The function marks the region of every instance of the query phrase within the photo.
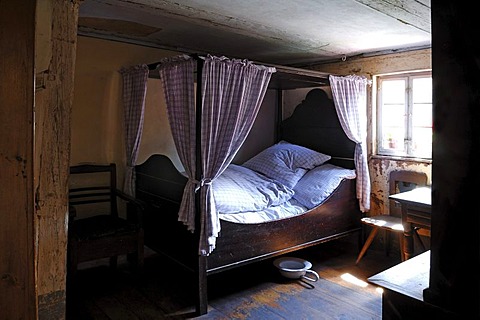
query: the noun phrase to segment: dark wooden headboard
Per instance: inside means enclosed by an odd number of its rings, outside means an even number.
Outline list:
[[[348,138],[344,132],[339,121],[333,102],[322,89],[311,89],[303,101],[295,109],[292,115],[281,123],[280,130],[280,139],[312,149],[332,156],[331,163],[349,168],[354,168],[353,158],[354,158],[355,143]]]
[[[185,185],[188,179],[177,171],[172,162],[167,156],[158,154],[153,154],[143,163],[135,166],[136,180],[136,196],[144,201],[154,201],[169,202],[173,204],[178,204],[182,198]]]

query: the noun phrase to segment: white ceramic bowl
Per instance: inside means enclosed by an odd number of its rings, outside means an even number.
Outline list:
[[[282,257],[274,260],[273,264],[278,268],[281,275],[287,278],[294,279],[298,279],[303,278],[307,280],[314,281],[320,280],[318,274],[314,271],[309,269],[313,266],[309,261],[297,258],[291,257]],[[307,273],[313,275],[314,278],[307,277],[306,275]]]

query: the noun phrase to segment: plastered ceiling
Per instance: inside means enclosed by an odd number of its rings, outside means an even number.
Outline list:
[[[386,1],[372,0],[236,0],[83,0],[80,4],[79,35],[98,37],[189,53],[224,55],[231,58],[243,58],[266,63],[300,66],[316,63],[346,59],[356,56],[396,52],[430,47],[431,42],[430,23],[430,0],[390,0]]]

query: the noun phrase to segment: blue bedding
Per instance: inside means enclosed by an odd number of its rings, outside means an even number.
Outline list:
[[[287,218],[304,213],[313,208],[323,203],[344,179],[354,179],[356,175],[354,170],[347,169],[326,163],[307,171],[299,181],[292,188],[249,168],[239,165],[232,164],[212,183],[215,201],[220,219],[238,223],[260,223]]]
[[[213,187],[216,206],[219,213],[234,213],[252,211],[260,211],[272,206],[280,205],[290,199],[294,194],[293,189],[283,185],[276,181],[248,168],[238,165],[230,164],[227,168],[213,183]]]

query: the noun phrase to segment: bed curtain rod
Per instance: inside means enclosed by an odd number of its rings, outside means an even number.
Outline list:
[[[147,66],[150,72],[151,71],[156,70],[159,64],[161,64],[161,62],[154,62],[156,63],[147,64]],[[184,54],[187,55],[198,61],[199,60],[205,60],[205,57],[197,54]]]

